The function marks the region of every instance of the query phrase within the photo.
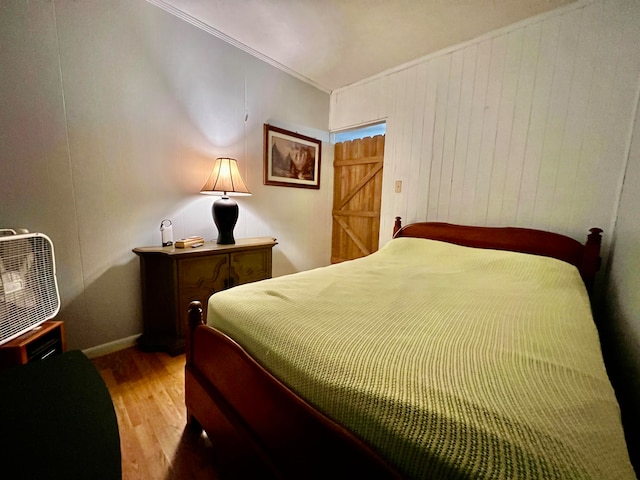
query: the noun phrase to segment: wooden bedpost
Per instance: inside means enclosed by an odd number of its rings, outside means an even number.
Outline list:
[[[191,364],[193,360],[192,344],[193,333],[198,326],[204,324],[203,317],[203,307],[201,301],[192,301],[189,306],[188,311],[188,323],[185,337],[186,359],[187,364]]]
[[[594,280],[597,271],[600,269],[601,263],[600,251],[602,238],[601,234],[603,230],[599,228],[591,228],[584,248],[583,255],[581,272],[589,294],[591,294]]]
[[[396,236],[395,235],[400,228],[402,227],[401,221],[401,217],[397,216],[395,218],[393,233],[393,236]]]

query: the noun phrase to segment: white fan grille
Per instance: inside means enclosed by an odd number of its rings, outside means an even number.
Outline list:
[[[35,233],[0,237],[0,345],[7,342],[56,315],[59,309],[59,297],[56,278],[53,245],[46,235]]]

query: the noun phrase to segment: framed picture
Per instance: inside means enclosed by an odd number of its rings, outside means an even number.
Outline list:
[[[319,189],[320,187],[321,144],[319,140],[269,125],[265,123],[264,128],[264,184],[269,185]]]

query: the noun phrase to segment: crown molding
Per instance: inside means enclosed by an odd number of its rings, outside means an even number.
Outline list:
[[[331,94],[330,90],[305,76],[289,68],[275,60],[242,43],[185,12],[169,4],[163,0],[147,0],[148,3],[152,4],[177,17],[241,50],[278,69],[326,93]]]
[[[373,75],[345,86],[337,88],[332,91],[332,96],[350,88],[363,85],[408,69],[420,64],[425,63],[437,57],[443,56],[496,37],[504,35],[532,24],[538,23],[552,17],[559,16],[578,9],[584,8],[598,0],[576,0],[574,2],[540,14],[529,17],[514,23],[491,31],[480,35],[472,39],[449,46],[402,64],[395,66]]]

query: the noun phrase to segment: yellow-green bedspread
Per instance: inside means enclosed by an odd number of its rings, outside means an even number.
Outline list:
[[[627,453],[618,406],[603,363],[599,340],[585,289],[575,267],[555,259],[518,253],[470,248],[424,239],[398,238],[366,258],[233,288],[213,295],[208,303],[208,323],[232,337],[266,368],[307,401],[370,444],[407,475],[414,478],[580,478],[622,479],[635,478]]]

